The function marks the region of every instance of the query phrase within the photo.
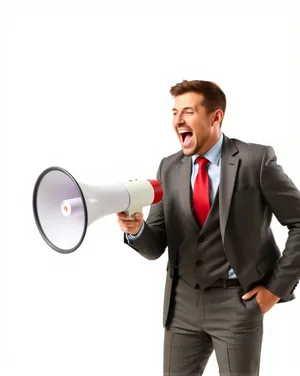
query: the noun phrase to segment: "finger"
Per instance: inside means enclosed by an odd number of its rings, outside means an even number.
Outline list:
[[[248,299],[255,295],[257,293],[257,289],[255,288],[249,291],[241,297],[244,299]]]
[[[143,215],[142,213],[138,213],[133,216],[133,218],[129,216],[124,213],[120,213],[120,215],[118,212],[118,220],[134,222],[135,221],[139,221],[140,223],[143,219]]]
[[[130,220],[132,220],[132,218],[125,213],[123,212],[119,212],[115,214],[120,218]],[[141,212],[139,212],[134,214],[134,219],[143,219],[143,213]]]
[[[136,228],[132,227],[131,228],[124,226],[120,226],[121,230],[126,233],[132,234],[134,235],[138,233],[140,228],[139,227],[139,226],[134,227]]]
[[[120,218],[125,219],[130,219],[130,218],[126,213],[122,212],[119,212],[115,214]]]
[[[135,214],[135,219],[140,220],[144,219],[143,218],[143,213],[139,213],[141,212]]]
[[[130,228],[134,228],[135,227],[140,226],[141,222],[139,219],[139,221],[137,220],[128,220],[120,219],[119,217],[118,221],[119,225]]]
[[[252,298],[252,296],[256,295],[259,291],[259,290],[256,286],[254,289],[249,291],[241,297],[244,299],[248,299]]]

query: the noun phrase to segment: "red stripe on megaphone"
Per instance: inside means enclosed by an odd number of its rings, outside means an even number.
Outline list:
[[[162,187],[158,180],[152,179],[146,179],[149,181],[153,188],[154,192],[154,198],[152,204],[153,204],[157,203],[161,201],[163,197],[163,192]]]

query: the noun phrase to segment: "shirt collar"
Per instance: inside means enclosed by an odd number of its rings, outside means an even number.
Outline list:
[[[210,163],[215,164],[217,165],[221,156],[222,150],[223,137],[223,133],[221,131],[221,135],[218,141],[203,155]],[[196,154],[192,156],[192,162],[195,163],[196,158],[200,155],[198,154]]]

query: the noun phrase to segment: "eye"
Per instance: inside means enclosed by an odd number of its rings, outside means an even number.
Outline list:
[[[189,111],[185,112],[190,115],[194,113],[194,112]]]

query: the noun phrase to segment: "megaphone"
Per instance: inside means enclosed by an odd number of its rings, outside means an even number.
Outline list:
[[[133,219],[135,212],[141,212],[143,207],[157,203],[162,200],[163,194],[162,187],[158,181],[154,179],[140,180],[130,180],[126,182],[100,186],[90,185],[78,183],[72,175],[64,169],[59,167],[49,167],[40,174],[35,184],[33,192],[33,211],[36,224],[41,235],[47,244],[56,251],[64,254],[73,252],[80,246],[85,237],[87,228],[91,223],[100,218],[113,213],[124,212]]]

